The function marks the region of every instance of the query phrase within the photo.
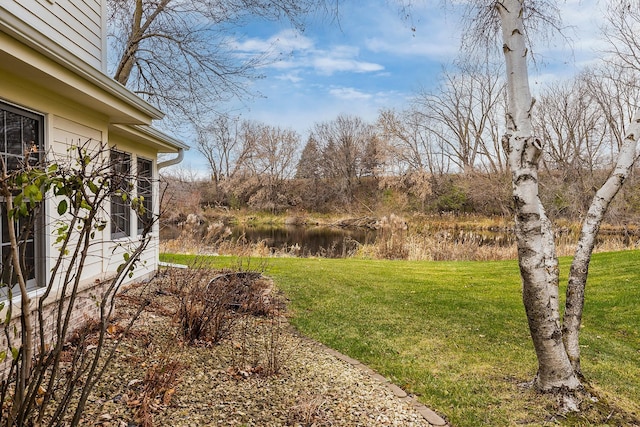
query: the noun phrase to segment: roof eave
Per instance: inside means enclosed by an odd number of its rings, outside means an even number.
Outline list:
[[[109,129],[112,132],[135,140],[146,145],[155,147],[160,153],[174,153],[183,150],[189,150],[189,146],[183,142],[164,133],[152,127],[143,125],[128,125],[112,124]]]

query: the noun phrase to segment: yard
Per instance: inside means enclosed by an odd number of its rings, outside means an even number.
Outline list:
[[[599,399],[588,403],[580,415],[561,416],[554,413],[553,398],[543,398],[522,385],[535,376],[536,363],[520,298],[520,282],[516,261],[474,262],[429,262],[350,259],[327,259],[273,258],[249,261],[231,257],[216,257],[215,267],[236,267],[242,261],[248,269],[263,268],[290,300],[291,322],[304,334],[365,363],[444,416],[453,426],[504,425],[592,425],[640,425],[640,306],[637,302],[640,295],[640,273],[637,268],[640,251],[595,254],[591,266],[581,340],[584,371],[590,391]],[[194,256],[164,254],[161,260],[189,264]],[[570,259],[562,258],[561,270],[566,274]]]

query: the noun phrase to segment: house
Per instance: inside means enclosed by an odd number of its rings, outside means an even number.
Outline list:
[[[0,4],[0,156],[11,161],[24,156],[26,143],[35,144],[40,152],[64,153],[71,146],[81,141],[97,141],[111,147],[111,154],[137,170],[138,175],[150,178],[157,177],[159,168],[180,161],[187,145],[151,127],[152,121],[162,119],[163,113],[106,75],[106,0],[3,0]],[[120,244],[136,240],[139,230],[139,218],[129,205],[111,201],[109,223],[96,238],[97,242],[82,276],[83,288],[89,293],[91,287],[114,272],[122,258],[116,247]],[[52,221],[48,219],[27,244],[33,265],[28,278],[29,289],[37,299],[39,290],[49,279],[53,260],[57,257]],[[154,273],[158,266],[158,249],[159,231],[157,223],[151,234],[152,239],[131,279],[139,280]],[[145,193],[145,203],[157,213],[159,208],[157,181],[149,179],[150,186],[137,188]],[[55,201],[47,199],[44,206],[44,216],[52,220],[56,214]],[[176,153],[173,158],[164,162],[158,162],[160,153]],[[8,242],[2,229],[2,252],[6,254]]]

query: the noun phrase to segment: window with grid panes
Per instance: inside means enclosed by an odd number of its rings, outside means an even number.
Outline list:
[[[152,171],[152,161],[138,157],[137,162],[137,193],[138,197],[142,197],[142,205],[144,208],[144,213],[138,213],[138,223],[137,230],[140,235],[143,231],[143,230],[151,225],[153,220],[153,200]]]
[[[131,171],[131,154],[112,149],[110,151],[110,161],[112,180],[111,185],[114,192],[111,197],[110,210],[111,208],[111,238],[115,239],[130,236],[131,226],[131,219],[130,196],[131,184],[129,179]]]
[[[33,165],[39,162],[44,140],[44,116],[4,103],[0,101],[0,155],[2,163],[8,173],[18,170],[28,163]],[[42,245],[43,239],[41,234],[43,214],[13,221],[20,246],[22,268],[29,288],[37,287],[38,278],[43,272],[37,266],[43,264],[36,261],[42,257],[43,249]],[[11,284],[15,295],[17,280],[11,262],[11,246],[8,230],[9,225],[5,199],[0,197],[1,220],[0,224],[1,244],[2,286],[0,290],[0,299],[6,296],[8,289],[7,285]]]

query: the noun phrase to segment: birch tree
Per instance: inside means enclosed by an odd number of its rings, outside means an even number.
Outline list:
[[[559,272],[551,223],[547,217],[538,194],[538,167],[544,143],[534,132],[532,118],[534,102],[529,85],[527,56],[528,52],[526,34],[523,19],[526,5],[524,0],[503,0],[495,3],[501,26],[506,69],[508,98],[506,132],[502,139],[512,176],[513,196],[515,211],[515,232],[517,237],[519,264],[522,281],[523,300],[531,334],[538,361],[538,370],[534,383],[538,389],[545,391],[560,389],[577,390],[581,385],[575,373],[563,344],[558,300],[559,294],[558,286]]]
[[[578,410],[576,397],[582,389],[578,338],[584,304],[584,294],[590,259],[598,232],[607,208],[627,177],[636,159],[636,135],[640,133],[639,115],[632,120],[611,174],[602,187],[597,191],[584,221],[569,276],[564,318],[561,323],[559,304],[559,271],[553,236],[553,227],[539,198],[538,168],[545,141],[535,133],[532,118],[535,113],[535,101],[532,97],[528,79],[529,34],[527,30],[535,27],[525,25],[526,19],[544,16],[545,22],[555,22],[549,11],[556,12],[553,3],[545,1],[501,0],[494,2],[490,13],[485,9],[475,22],[483,35],[490,34],[490,29],[497,28],[502,32],[502,48],[505,60],[508,98],[506,132],[502,139],[511,172],[515,214],[515,229],[518,245],[519,266],[522,280],[522,295],[530,331],[538,361],[538,371],[533,383],[538,390],[545,392],[559,392],[567,398],[563,401],[566,409]],[[497,17],[498,27],[491,23]]]
[[[638,157],[637,141],[640,134],[640,109],[636,109],[633,117],[626,130],[613,171],[601,188],[597,191],[584,221],[569,275],[563,326],[563,341],[573,367],[576,373],[581,374],[579,335],[584,303],[585,290],[590,260],[600,226],[608,207],[628,177]],[[632,57],[638,58],[640,42],[634,36],[640,29],[640,12],[636,1],[619,1],[610,9],[609,22],[613,30],[613,35],[608,39],[617,53],[617,58],[625,64],[625,58]],[[637,61],[630,67],[637,72],[640,71]]]

